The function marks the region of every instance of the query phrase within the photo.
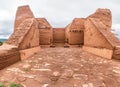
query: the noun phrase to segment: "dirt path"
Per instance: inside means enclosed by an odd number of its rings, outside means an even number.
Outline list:
[[[120,87],[120,63],[119,61],[109,60],[99,57],[83,51],[79,48],[44,48],[46,49],[42,49],[37,53],[33,56],[29,58],[28,59],[17,63],[7,68],[0,71],[0,82],[1,82],[5,83],[6,87],[8,87],[7,85],[11,82],[19,83],[23,85],[25,87]]]

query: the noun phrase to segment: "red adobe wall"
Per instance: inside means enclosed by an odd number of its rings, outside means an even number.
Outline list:
[[[50,45],[53,39],[52,31],[53,33],[52,28],[48,21],[44,18],[36,18],[37,22],[38,22],[38,26],[39,32],[40,33],[39,36],[39,41],[40,39],[39,45]]]
[[[39,29],[40,35],[39,34],[40,42],[39,44],[42,45],[50,45],[52,41],[52,29]]]
[[[102,33],[98,30],[101,29],[103,29],[107,27],[98,19],[96,19],[90,18],[92,19],[88,19],[85,24],[84,39],[84,44],[85,46],[89,46],[101,48],[113,49],[113,47],[112,46]],[[98,21],[96,23],[92,22],[94,21]],[[106,31],[104,32],[107,32],[107,28]]]
[[[56,43],[65,43],[65,28],[53,28],[53,42]]]
[[[84,32],[81,30],[72,30],[68,33],[70,34],[68,41],[69,44],[72,45],[83,45],[84,41]]]
[[[103,24],[106,25],[107,29],[110,30],[111,30],[112,22],[112,14],[110,10],[108,9],[100,9],[100,8],[96,10],[96,12],[86,18],[95,18],[100,19]]]
[[[86,19],[84,18],[75,18],[72,22],[72,23],[67,26],[66,29],[66,34],[65,32],[66,36],[66,39],[70,45],[83,45],[84,43],[84,32],[85,26],[84,28],[84,23]]]
[[[99,56],[110,59],[114,58],[115,59],[120,59],[120,42],[116,36],[107,28],[109,27],[105,27],[107,26],[103,24],[101,20],[100,22],[100,19],[94,18],[91,18],[87,19],[87,20],[85,24],[85,28],[84,35],[85,33],[84,40],[84,46],[83,48],[84,50]]]
[[[76,18],[65,28],[59,28],[53,29],[49,23],[45,18],[34,18],[34,16],[32,12],[29,7],[30,6],[20,6],[22,7],[18,7],[15,20],[14,32],[13,33],[5,43],[0,48],[0,69],[1,69],[10,65],[16,62],[26,58],[32,55],[40,50],[40,46],[43,45],[49,45],[54,42],[61,42],[63,43],[68,42],[68,44],[73,45],[78,45],[82,44],[84,50],[99,56],[110,59],[114,58],[115,59],[120,59],[120,42],[116,36],[110,31],[111,29],[112,21],[112,17],[111,13],[109,9],[99,9],[93,14],[86,18]]]
[[[10,45],[6,44],[2,44],[4,45],[0,46],[0,69],[2,69],[11,65],[12,64],[13,64],[21,60],[20,55],[20,53],[17,47],[15,46]]]
[[[25,20],[19,25],[20,26],[16,29],[15,33],[14,31],[13,33],[5,43],[16,46],[21,50],[27,49],[30,48],[39,46],[39,32],[38,25],[36,19],[32,18],[30,18]]]
[[[22,6],[18,7],[16,14],[14,26],[14,31],[17,27],[18,28],[19,25],[26,19],[30,18],[34,18],[34,16],[31,10],[28,5],[24,5],[26,6]]]

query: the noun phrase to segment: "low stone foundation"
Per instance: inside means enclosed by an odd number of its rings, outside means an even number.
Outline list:
[[[31,56],[32,55],[33,55],[39,51],[40,50],[40,46],[36,47],[23,50],[20,50],[20,54],[21,60],[23,60]]]
[[[33,55],[39,51],[40,50],[40,46],[28,49],[22,50],[20,50],[15,46],[10,45],[6,44],[2,45],[4,46],[0,46],[0,69],[2,69],[11,65],[19,61],[27,58],[31,56],[32,55]]]
[[[97,48],[91,47],[83,46],[83,50],[91,53],[97,55],[108,59],[112,59],[113,52],[114,51],[109,49],[103,48]]]
[[[20,58],[20,54],[17,48],[17,47],[10,45],[4,44],[6,45],[0,46],[0,69],[2,69],[9,66],[10,65],[15,63],[21,60]]]

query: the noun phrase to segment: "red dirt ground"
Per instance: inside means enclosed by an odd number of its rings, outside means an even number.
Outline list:
[[[4,83],[7,86],[5,87],[9,87],[8,84],[12,82],[14,82],[22,85],[25,87],[120,87],[120,61],[112,60],[110,60],[96,56],[92,54],[85,52],[80,48],[43,48],[45,49],[41,49],[39,52],[27,59],[19,62],[0,71],[0,82]]]

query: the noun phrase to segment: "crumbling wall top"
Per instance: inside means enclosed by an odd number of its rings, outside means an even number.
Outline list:
[[[16,30],[19,25],[26,19],[30,18],[34,18],[34,17],[33,13],[28,5],[24,5],[26,6],[22,6],[18,7],[16,14],[16,16],[14,26],[14,30]]]
[[[84,18],[76,18],[72,21],[73,22],[68,25],[70,31],[71,30],[84,30],[85,29],[84,24],[84,23],[86,19]]]
[[[88,18],[96,18],[100,19],[101,23],[102,21],[104,25],[107,25],[105,26],[109,29],[107,30],[111,30],[112,22],[112,15],[110,9],[104,9],[98,8],[100,9],[97,9],[95,13],[87,17]]]
[[[50,24],[47,20],[46,18],[36,18],[36,19],[38,22],[38,28],[41,29],[48,29],[52,28]]]

